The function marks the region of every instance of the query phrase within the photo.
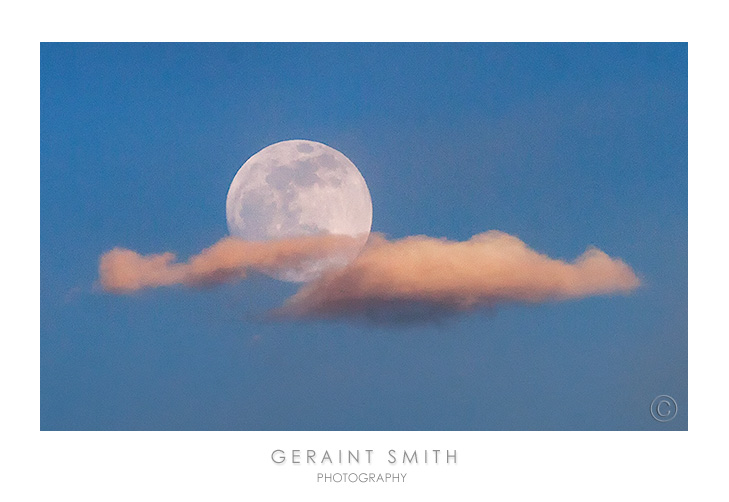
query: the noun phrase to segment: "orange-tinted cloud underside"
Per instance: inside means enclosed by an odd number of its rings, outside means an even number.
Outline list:
[[[313,282],[306,284],[277,311],[277,315],[291,317],[331,317],[357,315],[380,317],[402,313],[428,316],[430,312],[452,312],[492,306],[505,302],[541,302],[608,294],[629,292],[641,285],[638,277],[627,264],[592,247],[572,262],[553,259],[530,248],[518,238],[499,231],[488,231],[461,243],[419,235],[391,241],[378,234],[372,234],[363,252],[346,268],[330,271]],[[249,242],[227,237],[184,263],[177,263],[172,253],[143,256],[131,250],[116,248],[101,256],[99,270],[99,282],[105,291],[122,294],[147,288],[180,284],[195,286],[210,285],[244,278],[250,270],[267,273],[300,267],[350,248],[357,240],[339,236],[318,236],[266,242]]]

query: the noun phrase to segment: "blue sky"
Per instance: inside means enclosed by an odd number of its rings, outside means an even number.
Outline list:
[[[298,430],[687,429],[688,419],[687,368],[687,44],[233,44],[42,44],[41,53],[41,429],[289,429]],[[373,203],[373,229],[394,238],[420,234],[462,241],[491,228],[514,234],[539,252],[571,260],[592,244],[630,264],[643,280],[643,287],[629,295],[477,311],[432,323],[393,326],[347,321],[264,322],[260,314],[280,305],[298,286],[260,276],[214,289],[156,289],[125,297],[94,292],[99,255],[117,245],[149,253],[172,249],[186,258],[226,235],[225,199],[230,182],[244,160],[271,143],[296,138],[320,141],[344,153],[357,165],[368,183]],[[674,396],[680,409],[675,421],[660,424],[651,418],[648,406],[659,393]]]

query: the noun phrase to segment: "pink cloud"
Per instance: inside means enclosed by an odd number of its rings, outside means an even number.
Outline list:
[[[372,234],[363,252],[346,267],[329,271],[316,280],[305,285],[274,314],[286,317],[332,317],[360,315],[381,318],[465,311],[510,302],[534,303],[630,292],[640,285],[640,280],[626,263],[595,248],[589,248],[572,262],[551,258],[532,249],[516,237],[497,231],[488,231],[461,242],[423,236],[416,236],[390,241],[379,234]],[[335,253],[346,252],[358,244],[357,239],[340,236],[315,236],[268,242],[250,242],[227,237],[181,264],[171,252],[145,256],[127,249],[116,248],[101,256],[99,268],[99,282],[105,291],[120,294],[130,293],[145,288],[177,285],[202,286],[243,279],[249,270],[270,273],[306,267]]]

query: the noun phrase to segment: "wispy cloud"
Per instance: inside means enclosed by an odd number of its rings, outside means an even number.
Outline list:
[[[105,291],[118,294],[129,294],[143,289],[181,284],[192,286],[210,286],[230,281],[243,279],[250,270],[272,273],[280,271],[304,270],[321,260],[334,255],[339,256],[359,247],[360,239],[347,236],[324,235],[263,242],[250,242],[231,237],[224,238],[184,263],[176,262],[176,255],[171,252],[149,255],[142,255],[129,249],[115,248],[101,256],[99,266],[99,283]]]
[[[422,318],[515,302],[533,303],[629,292],[640,286],[640,281],[629,265],[595,248],[589,248],[572,263],[551,258],[532,249],[516,237],[497,231],[488,231],[463,242],[420,236],[390,241],[379,234],[373,234],[363,252],[347,267],[330,271],[303,287],[273,314],[280,317],[307,318],[324,318],[360,316],[381,320]],[[216,284],[245,277],[249,270],[274,273],[297,268],[305,269],[308,264],[358,245],[357,239],[338,236],[319,236],[267,242],[249,242],[227,237],[184,263],[177,263],[172,253],[143,256],[131,250],[117,248],[102,255],[99,268],[100,285],[107,291],[114,293],[129,293],[144,288],[182,284],[195,286]]]

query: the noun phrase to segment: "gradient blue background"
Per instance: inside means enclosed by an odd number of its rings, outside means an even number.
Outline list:
[[[398,45],[286,44],[41,44],[41,429],[291,429],[295,430],[688,429],[687,366],[687,44],[418,44]],[[419,234],[462,240],[492,228],[516,235],[541,253],[572,260],[591,244],[631,264],[646,284],[633,295],[504,308],[415,325],[377,325],[342,321],[270,322],[259,315],[282,303],[298,286],[261,277],[211,290],[157,289],[126,297],[94,292],[99,254],[117,245],[148,253],[172,250],[187,258],[226,234],[225,199],[230,181],[246,159],[270,143],[295,138],[318,140],[343,152],[356,164],[369,184],[374,206],[373,229],[394,238]],[[648,407],[657,394],[673,395],[680,407],[676,420],[660,424],[651,418]]]

